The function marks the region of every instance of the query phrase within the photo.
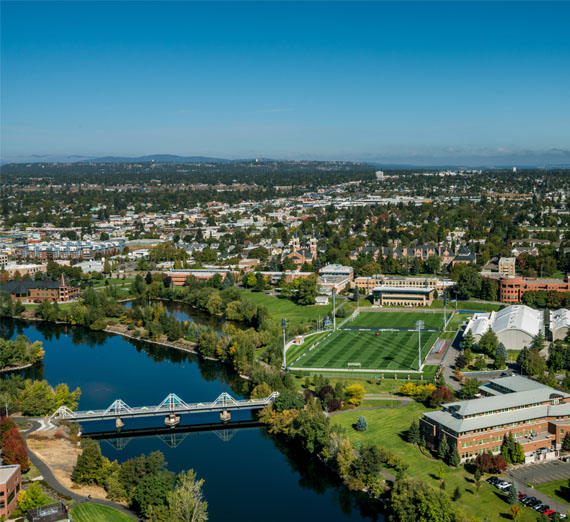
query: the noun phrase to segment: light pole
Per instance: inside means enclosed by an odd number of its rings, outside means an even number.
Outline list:
[[[336,331],[336,290],[334,287],[333,290],[333,332]]]
[[[283,369],[286,369],[286,319],[282,318],[283,339],[283,361],[282,365]]]
[[[444,311],[444,326],[443,330],[445,331],[446,327],[446,312],[447,294],[447,290],[445,289],[443,293]]]
[[[421,331],[424,326],[424,321],[420,320],[418,321],[417,321],[415,325],[417,330],[418,330],[418,371],[421,371]]]

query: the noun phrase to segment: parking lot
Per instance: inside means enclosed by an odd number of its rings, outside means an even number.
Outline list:
[[[514,468],[507,474],[516,480],[526,482],[530,482],[534,484],[542,484],[548,482],[556,481],[570,478],[570,461],[569,463],[558,460],[554,460],[541,463],[536,463]]]

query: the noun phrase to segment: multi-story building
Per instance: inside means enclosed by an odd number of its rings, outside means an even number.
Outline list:
[[[17,507],[17,496],[21,489],[21,474],[20,465],[4,465],[0,467],[0,517],[4,517],[7,519]]]
[[[11,278],[19,275],[21,277],[28,275],[33,276],[36,272],[41,272],[45,273],[47,270],[47,264],[19,264],[11,263],[4,266],[4,270],[7,272],[9,277]]]
[[[506,277],[514,277],[516,274],[516,257],[500,257],[498,264],[498,273]]]
[[[8,263],[8,254],[5,252],[0,252],[0,269],[3,269]]]
[[[353,280],[354,276],[354,271],[353,267],[349,266],[345,266],[338,264],[330,264],[325,266],[319,270],[319,276],[324,277],[330,276],[335,277],[339,276],[346,277],[351,281]]]
[[[4,291],[9,293],[12,299],[27,303],[39,303],[43,301],[58,302],[66,302],[79,298],[80,289],[67,283],[64,273],[61,277],[58,281],[49,280],[43,281],[33,281],[29,280],[15,281],[9,281],[0,287],[0,291]]]
[[[417,258],[424,262],[431,256],[440,257],[444,265],[449,265],[455,257],[455,253],[447,246],[420,245],[416,247],[360,247],[350,253],[350,258],[356,260],[361,255],[369,254],[376,261],[380,258],[385,259],[389,257],[395,259],[399,259],[403,257]]]
[[[434,288],[440,293],[447,289],[451,288],[455,283],[451,280],[447,279],[441,279],[437,277],[424,277],[418,276],[414,277],[398,276],[388,276],[379,274],[368,277],[358,277],[354,279],[354,284],[363,294],[367,295],[371,294],[373,289],[379,286],[387,286],[401,288]]]
[[[168,285],[171,284],[174,286],[184,286],[187,278],[191,276],[201,281],[207,281],[217,274],[221,276],[222,280],[230,273],[230,269],[220,269],[208,268],[206,269],[177,269],[166,272],[163,273],[163,278]]]
[[[391,306],[414,307],[421,306],[426,307],[432,304],[435,294],[435,288],[402,288],[387,286],[380,286],[373,289],[372,294],[373,306]]]
[[[455,445],[462,460],[469,460],[484,452],[499,453],[504,436],[512,433],[515,441],[521,444],[526,455],[530,458],[533,452],[540,450],[559,450],[566,433],[570,431],[570,394],[566,393],[519,376],[512,376],[492,380],[479,388],[483,397],[459,402],[444,404],[439,411],[425,412],[420,420],[420,430],[428,446],[433,449],[438,447],[445,435],[451,445]]]
[[[547,291],[570,292],[570,281],[568,275],[564,280],[554,279],[542,279],[518,277],[508,277],[499,279],[499,297],[500,301],[508,303],[517,303],[521,301],[523,295],[529,291]]]
[[[14,253],[18,258],[23,259],[55,260],[64,259],[79,259],[83,260],[112,255],[122,252],[124,245],[124,241],[120,240],[106,241],[54,241],[22,244],[14,246]]]

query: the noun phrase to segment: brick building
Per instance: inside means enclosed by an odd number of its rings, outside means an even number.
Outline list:
[[[450,445],[456,445],[462,461],[474,458],[480,454],[488,452],[495,454],[500,453],[503,437],[511,432],[516,442],[520,443],[527,457],[537,450],[560,450],[565,434],[570,431],[570,394],[566,393],[519,376],[512,376],[492,380],[479,388],[483,397],[465,401],[443,404],[442,410],[424,413],[420,421],[420,430],[428,446],[433,449],[438,447],[443,437],[447,436]]]
[[[568,276],[564,280],[554,279],[541,279],[518,277],[508,277],[499,279],[499,301],[509,303],[516,303],[520,302],[523,295],[529,291],[547,291],[570,292],[570,282]]]
[[[415,307],[419,306],[426,307],[432,304],[435,294],[435,289],[431,288],[401,288],[386,286],[380,286],[373,289],[372,296],[374,306],[392,306]]]
[[[354,279],[355,286],[365,295],[371,294],[373,289],[379,286],[387,286],[399,288],[435,288],[439,293],[443,293],[444,290],[450,288],[454,285],[454,281],[447,279],[441,279],[437,277],[426,277],[418,276],[414,277],[400,276],[389,276],[377,274],[369,277],[358,277]]]
[[[29,280],[17,281],[9,281],[0,287],[0,291],[4,291],[9,293],[12,299],[27,303],[38,303],[43,301],[58,302],[65,302],[79,298],[80,288],[68,284],[63,273],[61,278],[56,281],[49,280],[43,281],[33,281]]]
[[[20,465],[4,465],[0,467],[0,517],[5,516],[7,519],[17,507],[17,497],[21,487],[21,476]]]

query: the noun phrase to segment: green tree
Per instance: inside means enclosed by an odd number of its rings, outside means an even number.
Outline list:
[[[167,499],[172,522],[204,522],[208,520],[208,504],[204,497],[202,489],[204,483],[204,479],[196,480],[195,470],[190,470],[177,476],[177,485],[174,491],[169,493]]]
[[[491,357],[495,356],[497,349],[499,344],[498,339],[495,333],[491,328],[480,338],[479,345],[479,349],[484,352],[487,356]]]
[[[466,379],[463,385],[461,392],[464,398],[468,399],[472,398],[479,393],[479,387],[483,382],[478,380],[473,378],[474,379]]]
[[[461,490],[459,486],[457,486],[454,491],[452,496],[452,500],[455,502],[456,502],[461,498],[462,494]]]
[[[134,491],[133,498],[133,508],[147,518],[155,506],[162,506],[166,504],[168,496],[174,487],[175,477],[173,473],[166,470],[162,470],[155,473],[146,475],[139,481]]]
[[[106,459],[102,456],[99,444],[95,441],[91,439],[82,439],[82,452],[78,457],[77,462],[71,474],[71,480],[78,484],[85,484],[90,485],[92,484],[103,485],[106,479],[105,472]]]
[[[55,398],[53,390],[45,380],[41,381],[37,381],[25,380],[24,387],[19,396],[20,408],[24,416],[42,416],[55,410]]]
[[[315,304],[316,300],[317,292],[317,279],[314,277],[308,277],[308,278],[300,280],[298,289],[297,302],[302,305],[311,305]]]
[[[570,451],[570,432],[566,432],[566,433],[563,440],[562,446],[562,450],[565,451]]]
[[[264,382],[258,385],[252,390],[251,395],[250,395],[252,399],[259,399],[268,397],[272,392],[273,391],[270,385]]]
[[[505,360],[505,362],[508,357],[508,353],[506,348],[503,343],[499,343],[496,350],[495,354],[495,358],[497,358],[501,357]]]
[[[466,349],[472,350],[475,342],[474,337],[471,330],[469,330],[464,336],[463,338],[462,345],[463,350],[468,350]]]
[[[423,481],[417,479],[411,478],[396,481],[391,493],[390,501],[391,507],[396,519],[400,522],[456,522],[455,508],[451,502],[447,494],[435,489]]]
[[[64,383],[61,383],[56,386],[55,393],[55,408],[58,408],[62,406],[65,406],[72,410],[77,410],[79,400],[81,396],[81,391],[79,387],[78,387],[72,392],[69,391],[68,385]]]
[[[368,426],[368,423],[365,417],[361,415],[358,419],[355,425],[355,429],[362,432],[367,430]]]
[[[507,501],[510,505],[514,505],[518,503],[518,491],[514,483],[513,483],[509,489],[508,498],[507,496]]]
[[[448,463],[450,466],[457,467],[460,463],[461,461],[456,444],[453,444],[450,453],[449,451]]]
[[[443,436],[439,444],[438,449],[438,458],[445,461],[447,460],[450,449],[447,439],[447,436]]]
[[[292,424],[292,433],[294,438],[298,439],[302,446],[310,453],[320,453],[322,449],[326,447],[329,439],[330,427],[329,422],[329,418],[325,416],[317,402],[313,401],[308,404],[306,408],[300,411]]]
[[[417,420],[414,419],[411,424],[409,429],[407,433],[407,441],[413,444],[419,444],[420,440],[420,433],[419,426]]]

